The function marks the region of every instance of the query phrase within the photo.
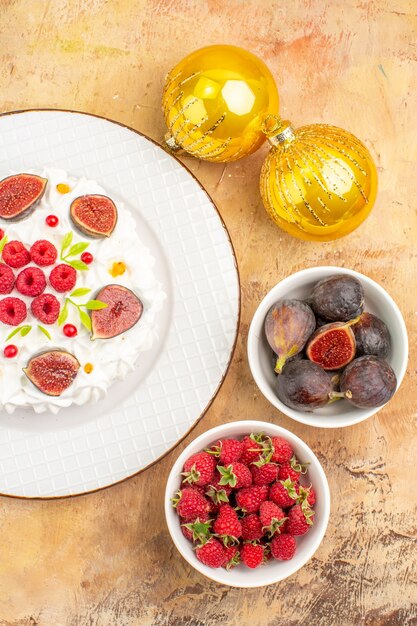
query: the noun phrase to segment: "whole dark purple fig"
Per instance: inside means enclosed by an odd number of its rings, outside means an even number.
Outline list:
[[[359,280],[354,277],[347,274],[331,276],[320,281],[314,286],[309,299],[309,303],[315,314],[320,318],[330,321],[347,321],[359,316],[362,313],[364,304],[364,290]]]
[[[373,355],[365,355],[354,360],[346,367],[342,374],[340,381],[340,394],[334,394],[334,396],[340,395],[346,398],[350,403],[359,408],[370,408],[382,406],[389,401],[396,391],[397,381],[395,373],[389,364],[385,361]]]
[[[391,343],[391,338],[388,328],[383,320],[368,312],[364,312],[360,317],[359,321],[352,325],[352,329],[356,340],[356,356],[369,355],[373,355],[385,359],[390,351]]]
[[[281,375],[277,377],[275,390],[278,397],[285,405],[293,409],[309,412],[326,405],[330,400],[334,385],[332,376],[325,371],[319,366],[312,362],[307,360],[296,360],[286,364],[282,371]]]
[[[281,373],[283,367],[288,359],[302,351],[308,339],[315,329],[316,322],[314,314],[310,307],[304,302],[296,299],[285,299],[274,304],[267,313],[264,324],[266,337],[269,344],[278,357],[274,368],[277,373]]]

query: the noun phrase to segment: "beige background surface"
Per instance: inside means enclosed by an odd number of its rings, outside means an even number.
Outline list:
[[[187,52],[210,43],[230,43],[243,46],[265,59],[277,80],[281,97],[281,112],[297,124],[322,121],[348,128],[369,145],[376,159],[380,178],[380,193],[373,214],[357,232],[337,242],[324,244],[304,243],[281,233],[265,215],[258,192],[258,173],[267,148],[238,163],[225,166],[185,160],[215,200],[232,236],[241,273],[243,302],[240,335],[231,370],[215,402],[188,440],[211,426],[234,419],[255,418],[278,422],[302,437],[317,453],[327,472],[333,497],[332,512],[326,539],[309,564],[285,582],[257,591],[231,589],[212,583],[191,569],[176,552],[164,526],[162,488],[170,467],[185,442],[155,467],[115,487],[86,497],[44,503],[0,498],[0,626],[218,626],[222,625],[287,626],[403,626],[417,623],[415,428],[417,298],[416,294],[416,106],[417,2],[413,0],[204,0],[0,0],[0,107],[2,111],[33,107],[71,108],[104,115],[138,129],[159,141],[165,132],[159,104],[164,75]],[[249,372],[245,350],[248,326],[260,298],[281,278],[301,268],[323,264],[345,265],[366,273],[387,288],[400,307],[408,325],[411,349],[408,373],[394,400],[374,418],[350,429],[325,431],[301,426],[272,409],[257,390]]]

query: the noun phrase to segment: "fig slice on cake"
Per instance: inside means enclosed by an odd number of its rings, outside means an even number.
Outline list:
[[[30,381],[43,393],[50,396],[59,396],[72,384],[78,373],[80,364],[76,357],[68,352],[61,350],[50,350],[42,353],[31,358],[26,366],[23,370]]]
[[[103,238],[110,237],[116,225],[118,216],[116,205],[109,197],[102,195],[94,194],[96,195],[83,195],[73,200],[70,207],[70,217],[75,226],[83,233],[91,237],[98,238]]]
[[[125,332],[134,326],[139,320],[143,312],[143,305],[140,299],[129,289],[123,286],[115,284],[110,284],[102,288],[96,295],[96,299],[107,304],[106,308],[91,311],[92,332],[91,339],[109,339],[117,336]]]
[[[0,181],[0,218],[7,220],[20,220],[27,216],[37,205],[44,194],[48,180],[32,174],[21,173],[7,177]]]

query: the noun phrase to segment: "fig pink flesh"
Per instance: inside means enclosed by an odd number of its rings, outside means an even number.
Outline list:
[[[0,216],[4,219],[11,219],[19,216],[32,208],[41,198],[46,188],[47,180],[38,176],[29,174],[19,174],[3,179],[0,183]]]
[[[86,195],[75,199],[72,203],[70,209],[70,214],[73,221],[80,229],[89,234],[97,236],[110,236],[115,227],[117,220],[117,209],[114,203],[110,198],[100,195]]]
[[[92,323],[92,339],[105,339],[114,337],[128,330],[137,323],[141,316],[143,311],[143,304],[133,292],[123,286],[117,285],[107,285],[96,295],[96,299],[106,303],[108,306],[102,309],[92,311],[91,315]]]
[[[63,351],[49,351],[31,359],[24,371],[29,380],[42,392],[51,396],[59,396],[71,385],[77,375],[80,365],[77,359],[70,353]]]
[[[326,370],[335,370],[343,367],[353,359],[355,355],[355,342],[353,334],[351,330],[348,326],[342,325],[342,327],[329,329],[325,326],[321,327],[313,336],[307,347],[307,355],[310,360],[319,365]]]

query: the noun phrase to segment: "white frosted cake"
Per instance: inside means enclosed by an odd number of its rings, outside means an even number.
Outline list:
[[[42,171],[13,174],[0,182],[0,249],[0,328],[2,344],[0,354],[0,408],[12,413],[16,408],[32,407],[35,412],[49,411],[56,413],[60,408],[94,402],[103,397],[116,379],[123,379],[134,367],[139,354],[150,349],[158,336],[157,313],[162,307],[165,296],[162,286],[155,275],[154,260],[150,252],[142,243],[133,216],[121,202],[115,201],[95,180],[75,179],[62,170],[46,168]]]

